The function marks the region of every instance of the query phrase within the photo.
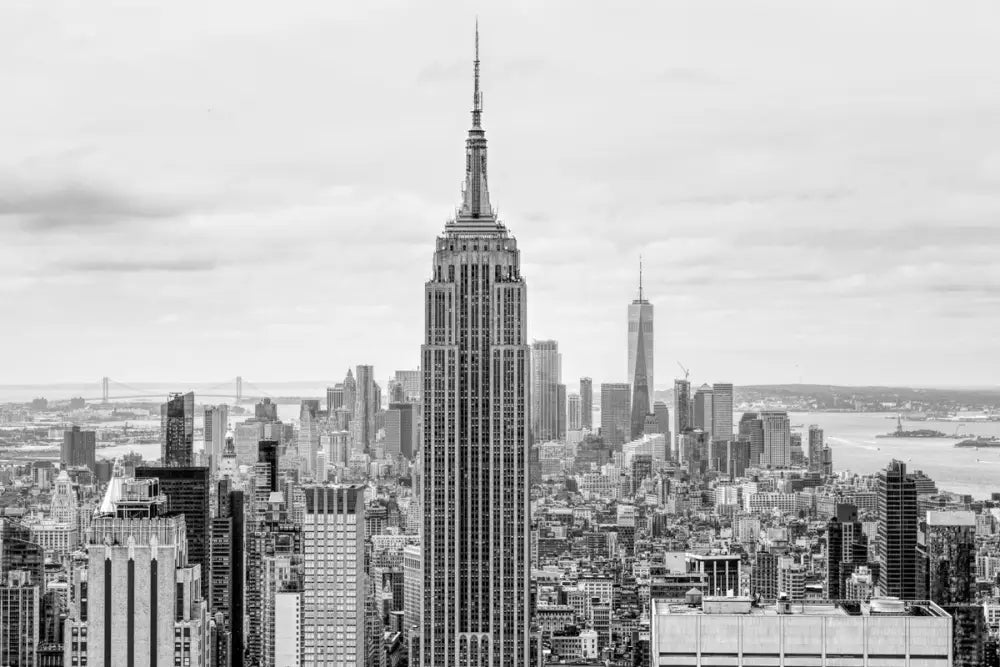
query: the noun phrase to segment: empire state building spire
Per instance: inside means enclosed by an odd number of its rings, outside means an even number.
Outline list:
[[[466,142],[466,175],[463,190],[463,202],[458,215],[459,219],[484,219],[494,222],[495,216],[490,204],[487,180],[487,154],[485,134],[481,124],[483,95],[480,86],[479,36],[477,20],[475,36],[474,81],[474,94],[472,116],[472,126],[469,130]]]

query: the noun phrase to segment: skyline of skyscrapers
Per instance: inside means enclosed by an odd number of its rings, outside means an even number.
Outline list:
[[[639,296],[628,306],[627,378],[600,384],[600,430],[593,429],[593,380],[581,376],[579,393],[567,394],[557,342],[527,339],[527,290],[518,243],[489,202],[477,28],[472,121],[465,144],[465,179],[460,206],[437,237],[424,294],[419,369],[395,371],[382,391],[371,365],[352,366],[341,383],[323,383],[311,398],[290,397],[249,399],[204,407],[202,451],[195,449],[194,394],[171,394],[161,408],[161,466],[149,466],[140,450],[100,463],[68,419],[11,433],[37,433],[53,451],[63,433],[58,467],[46,456],[1,466],[5,507],[0,539],[0,664],[222,667],[347,665],[496,666],[612,663],[617,666],[750,659],[924,663],[927,667],[982,667],[999,617],[1000,492],[984,502],[940,489],[930,477],[895,461],[879,474],[835,474],[821,428],[810,426],[807,467],[800,433],[774,396],[741,392],[744,413],[734,434],[734,385],[702,383],[693,393],[687,374],[674,382],[674,405],[656,399],[653,381],[653,304],[645,299],[640,265]],[[96,424],[102,445],[155,441],[151,428],[125,439],[105,396],[104,406],[81,416],[78,398],[59,416]],[[281,424],[278,411],[300,410],[298,423]],[[878,402],[852,405],[858,412],[886,409]],[[794,399],[787,406],[797,412],[813,398]],[[911,442],[896,441],[899,450],[918,451]],[[832,400],[839,417],[846,398]]]

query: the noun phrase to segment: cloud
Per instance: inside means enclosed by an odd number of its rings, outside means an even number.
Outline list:
[[[713,71],[701,68],[677,66],[669,67],[659,72],[654,78],[655,81],[663,83],[677,83],[699,85],[720,85],[725,83],[725,79]]]
[[[43,186],[31,186],[8,183],[0,189],[0,217],[15,218],[25,230],[45,232],[95,225],[110,225],[137,219],[167,218],[176,215],[181,211],[181,207],[169,205],[144,197],[109,188],[81,183],[66,183]]]
[[[186,273],[210,271],[219,267],[219,261],[212,259],[199,259],[179,258],[177,259],[159,259],[137,260],[120,259],[88,260],[67,263],[58,267],[65,271],[85,273],[136,273],[155,272]]]

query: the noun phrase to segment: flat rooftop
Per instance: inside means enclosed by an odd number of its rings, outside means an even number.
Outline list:
[[[704,597],[700,604],[688,604],[671,600],[656,599],[652,601],[653,615],[740,615],[763,616],[794,615],[819,616],[948,616],[941,608],[929,601],[903,601],[891,598],[883,599],[873,599],[870,603],[853,601],[816,600],[798,601],[785,603],[773,602],[754,604],[749,597]]]

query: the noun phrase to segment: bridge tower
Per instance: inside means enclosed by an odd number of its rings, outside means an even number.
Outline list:
[[[105,376],[102,379],[102,402],[106,404],[109,399],[109,377]]]
[[[243,378],[240,376],[236,376],[236,401],[237,405],[242,399],[243,391]]]

